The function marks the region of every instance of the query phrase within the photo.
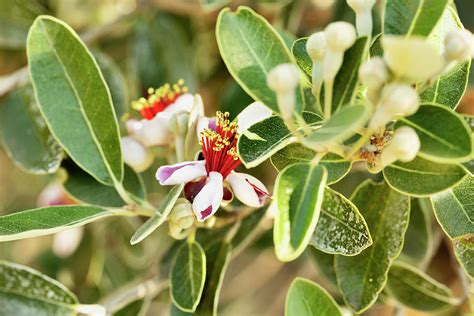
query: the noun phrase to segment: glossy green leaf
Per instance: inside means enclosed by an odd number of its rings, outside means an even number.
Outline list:
[[[9,156],[17,166],[29,172],[37,174],[46,174],[56,172],[59,167],[62,157],[62,150],[49,131],[40,113],[37,105],[35,101],[32,88],[28,85],[16,90],[6,97],[4,101],[0,104],[0,141]]]
[[[451,291],[448,287],[438,282],[424,273],[424,272],[404,263],[394,263],[389,272],[386,290],[390,296],[394,298],[403,305],[413,309],[430,312],[444,309],[456,303]]]
[[[357,208],[352,202],[339,193],[327,187],[324,192],[324,197],[320,215],[318,222],[311,239],[310,244],[322,251],[333,254],[350,255],[354,255],[358,254],[372,244],[372,239],[367,224]]]
[[[291,55],[281,37],[265,19],[247,7],[239,7],[235,13],[226,8],[221,11],[218,18],[216,28],[216,36],[221,56],[232,76],[251,97],[265,104],[277,113],[279,111],[275,93],[268,87],[266,82],[268,73],[276,66],[283,63],[292,63]],[[303,108],[302,99],[302,94],[300,90],[296,95],[296,111],[300,113]]]
[[[47,207],[23,211],[2,216],[0,216],[0,242],[34,237],[56,233],[77,226],[81,226],[93,221],[109,216],[120,215],[116,213],[92,206],[70,205],[58,206]]]
[[[456,186],[450,189],[432,196],[431,198],[436,217],[439,223],[443,229],[450,238],[454,238],[469,234],[474,234],[474,207],[473,203],[474,195],[474,176],[468,176]]]
[[[142,298],[129,303],[128,304],[113,312],[112,316],[139,316],[144,315],[149,305],[148,301],[147,300]]]
[[[312,61],[308,54],[306,50],[306,44],[308,39],[309,38],[305,37],[304,38],[300,38],[295,41],[292,46],[291,50],[294,58],[297,64],[310,79],[312,76]]]
[[[63,164],[67,172],[67,178],[63,184],[66,191],[74,198],[81,202],[106,207],[120,207],[126,205],[114,187],[105,185],[99,182],[88,174],[83,171],[71,162]],[[145,200],[145,189],[140,176],[133,171],[129,166],[125,165],[124,168],[124,176],[123,185],[126,191],[130,193],[134,197],[140,200]]]
[[[358,313],[364,311],[374,304],[385,285],[389,269],[392,263],[399,255],[403,245],[404,235],[408,224],[410,209],[410,198],[391,189],[386,183],[376,183],[371,180],[367,180],[358,187],[351,199],[361,212],[367,222],[373,241],[372,246],[355,256],[336,256],[335,263],[336,273],[339,287],[347,304]]]
[[[431,104],[426,104],[421,106],[416,113],[408,117],[403,118],[397,121],[395,128],[402,126],[410,126],[416,131],[419,137],[421,144],[420,150],[418,155],[426,159],[444,163],[455,162],[461,162],[469,160],[472,156],[472,146],[471,131],[468,125],[462,117],[444,106],[440,106]]]
[[[452,68],[440,77],[427,89],[420,94],[421,101],[426,102],[433,103],[455,109],[459,103],[466,89],[468,81],[471,60],[455,64]],[[443,53],[446,34],[451,31],[463,28],[455,9],[451,6],[448,6],[437,25],[429,37],[429,41],[430,41],[439,48],[440,53]]]
[[[467,172],[463,167],[455,164],[443,164],[434,162],[418,157],[412,161],[405,163],[401,162],[397,162],[385,168],[383,174],[388,184],[396,190],[409,195],[418,196],[428,196],[445,190],[455,185],[463,179]]]
[[[453,241],[456,258],[465,271],[470,277],[474,279],[474,235],[465,235],[467,236],[462,236],[454,239]]]
[[[39,272],[24,266],[19,265],[3,261],[0,261],[0,297],[1,315],[5,315],[28,316],[32,315],[41,316],[55,315],[59,316],[76,315],[75,307],[78,303],[77,297],[63,285],[47,276]]]
[[[257,166],[278,151],[294,140],[291,133],[287,128],[282,117],[274,115],[253,125],[244,132],[240,137],[238,143],[238,150],[240,158],[244,165],[248,168]],[[321,119],[318,115],[308,112],[304,112],[303,116],[306,122],[312,126],[315,126],[320,123]]]
[[[229,263],[232,249],[232,245],[224,240],[214,241],[213,243],[206,245],[205,249],[206,265],[206,279],[202,296],[201,301],[196,310],[195,315],[202,316],[213,316],[217,315],[218,302],[222,285],[223,283],[225,272]]]
[[[38,103],[41,111],[52,134],[74,161],[83,169],[104,184],[115,184],[121,181],[123,176],[123,165],[120,146],[118,127],[112,105],[110,93],[96,62],[89,51],[73,30],[63,22],[55,18],[47,16],[41,16],[36,19],[29,32],[27,44],[27,50],[29,70]]]
[[[337,287],[337,281],[334,264],[335,255],[326,253],[318,250],[313,247],[308,247],[306,251],[313,260],[317,266],[319,271],[324,277],[328,281],[335,287]]]
[[[292,283],[288,291],[285,306],[285,316],[312,316],[316,315],[321,316],[343,316],[342,312],[336,302],[326,290],[317,284],[307,279],[301,278],[296,278]]]
[[[324,195],[324,189],[327,178],[327,172],[323,166],[304,163],[298,163],[289,166],[282,171],[278,176],[275,183],[275,192],[274,196],[277,209],[277,215],[275,216],[274,233],[274,237],[275,251],[278,258],[282,261],[290,261],[296,259],[305,249],[316,226],[319,216]]]
[[[311,145],[323,147],[337,142],[341,142],[348,139],[366,123],[370,112],[366,106],[362,105],[353,105],[341,109],[340,111],[336,113],[330,118],[319,128],[307,136],[307,140]]]
[[[420,199],[413,199],[411,202],[410,218],[409,225],[405,234],[405,240],[402,252],[400,256],[402,260],[412,264],[419,265],[424,263],[431,253],[432,233],[432,227],[430,215],[428,213],[425,208],[421,207],[420,203],[421,203]]]
[[[155,214],[151,217],[141,226],[139,228],[132,237],[130,241],[131,244],[134,245],[140,242],[154,232],[158,227],[164,223],[173,208],[183,189],[185,185],[177,185],[172,188],[162,201]]]
[[[449,1],[447,0],[385,0],[383,34],[405,35],[410,36],[428,36],[436,25],[438,21],[441,17]]]
[[[188,312],[194,312],[199,304],[203,292],[206,275],[206,259],[204,251],[198,243],[194,242],[185,242],[177,251],[174,257],[170,273],[170,292],[174,304],[182,310]]]
[[[299,143],[292,143],[275,153],[271,158],[272,163],[279,172],[289,165],[298,162],[310,162],[315,156],[316,152],[310,149],[305,147]],[[343,178],[350,170],[352,166],[352,162],[346,160],[342,157],[335,154],[329,153],[322,157],[319,163],[326,168],[328,175],[327,184],[329,185],[337,182]]]

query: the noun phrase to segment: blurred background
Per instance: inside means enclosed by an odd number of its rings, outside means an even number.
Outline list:
[[[128,108],[131,101],[143,95],[148,87],[157,87],[165,83],[173,83],[182,78],[192,93],[199,93],[203,98],[207,115],[211,115],[217,109],[230,112],[233,117],[253,101],[232,79],[219,55],[214,32],[217,15],[222,7],[249,6],[268,19],[278,30],[290,48],[295,39],[316,32],[335,19],[353,22],[355,16],[343,0],[268,0],[254,1],[202,0],[0,0],[0,105],[17,86],[27,83],[25,44],[28,29],[35,17],[42,14],[52,15],[65,21],[79,33],[97,59],[109,86],[119,120],[136,114]],[[0,243],[0,260],[6,260],[30,266],[64,283],[75,292],[82,303],[95,303],[127,285],[155,276],[163,275],[167,264],[160,264],[172,242],[167,236],[167,229],[161,229],[143,242],[132,247],[129,243],[130,236],[141,223],[139,219],[106,219],[89,225],[77,234],[78,248],[66,250],[55,244],[52,236]],[[238,254],[231,263],[226,275],[220,300],[219,315],[281,315],[287,290],[295,276],[306,276],[322,284],[339,300],[341,299],[332,283],[334,275],[316,266],[314,258],[322,261],[325,257],[309,248],[308,255],[288,264],[278,263],[273,252],[271,231],[262,231],[253,246]],[[58,181],[58,175],[43,176],[26,173],[9,159],[7,152],[0,147],[0,215],[35,207],[39,204],[38,197],[47,185]],[[453,259],[450,249],[439,236],[433,262],[427,269],[430,275],[449,286],[460,296],[463,285],[450,263]],[[466,28],[474,29],[474,0],[457,0],[459,15]],[[357,183],[367,175],[356,170],[335,188],[349,197]],[[165,291],[152,304],[147,315],[169,315],[169,294]],[[162,193],[153,176],[156,165],[143,175],[151,200],[159,201]],[[471,85],[457,110],[474,115],[474,91]],[[276,174],[272,166],[268,163],[254,171],[271,187]],[[375,307],[366,315],[394,315],[400,312],[391,307]],[[45,194],[52,194],[60,201],[73,202],[56,187],[49,186]],[[375,32],[380,31],[380,7],[375,10]],[[405,315],[423,315],[408,310]],[[452,315],[460,315],[460,311],[455,311]]]

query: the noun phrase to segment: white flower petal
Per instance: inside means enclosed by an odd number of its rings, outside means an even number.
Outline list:
[[[208,181],[201,190],[196,196],[193,202],[193,210],[196,216],[198,221],[202,222],[214,214],[218,209],[222,201],[223,195],[223,179],[221,174],[217,172],[210,172],[208,177]]]
[[[204,160],[200,161],[193,161],[183,162],[172,165],[161,166],[156,173],[156,178],[160,183],[162,185],[173,185],[185,183],[189,182],[203,176],[207,176],[207,173]]]
[[[256,123],[265,119],[272,115],[272,110],[260,102],[254,102],[246,107],[237,117],[238,129],[237,133],[241,134],[251,126]]]
[[[184,111],[187,112],[191,112],[194,102],[194,97],[191,93],[186,93],[177,98],[176,101],[165,108],[162,113],[166,115],[170,115],[175,114],[175,113]]]
[[[153,155],[150,150],[145,147],[138,141],[132,137],[128,136],[121,138],[121,146],[123,159],[125,163],[133,168],[137,172],[141,172],[147,169],[152,164],[153,160]]]
[[[205,129],[210,128],[210,125],[212,125],[212,122],[216,122],[211,118],[205,117],[206,116],[202,116],[198,118],[198,119],[196,127],[196,131],[198,139],[200,138],[200,136],[201,132]]]
[[[144,119],[140,121],[142,126],[135,124],[136,128],[133,136],[139,140],[147,147],[152,146],[164,146],[169,144],[173,140],[172,133],[169,128],[168,119],[158,114],[152,120],[148,120]]]
[[[266,188],[263,183],[256,178],[248,174],[242,173],[238,173],[234,172],[227,176],[226,180],[230,185],[235,196],[243,203],[249,206],[254,207],[261,207],[264,203],[265,197],[268,196],[268,192]]]

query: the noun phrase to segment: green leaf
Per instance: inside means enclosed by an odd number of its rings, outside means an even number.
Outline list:
[[[130,241],[131,244],[134,245],[142,241],[157,229],[161,225],[162,225],[167,218],[173,208],[183,189],[185,185],[181,184],[173,187],[166,196],[161,203],[155,214],[150,218],[141,226],[139,228],[132,237]]]
[[[421,36],[425,37],[429,35],[441,17],[448,3],[448,0],[386,0],[385,3],[384,14],[383,33],[388,34],[414,36]]]
[[[435,214],[438,221],[442,228],[451,239],[469,234],[474,234],[474,207],[473,203],[474,195],[474,176],[468,176],[458,185],[450,189],[432,196],[431,198]]]
[[[206,275],[206,259],[204,251],[198,243],[194,242],[184,242],[182,246],[177,250],[171,267],[170,276],[170,292],[174,304],[182,310],[188,312],[194,312],[199,304],[203,292]]]
[[[306,48],[306,44],[308,39],[308,37],[303,37],[305,38],[300,38],[295,41],[292,46],[291,51],[295,60],[297,64],[310,79],[312,76],[312,70],[313,64],[311,59],[307,52]]]
[[[441,76],[427,89],[420,94],[421,101],[426,102],[433,103],[455,109],[464,94],[468,82],[471,60],[455,64],[452,68]],[[464,29],[454,8],[450,6],[448,6],[440,20],[430,36],[428,40],[439,48],[440,53],[443,53],[446,34],[453,30]]]
[[[241,161],[248,168],[255,167],[270,157],[278,151],[294,140],[291,133],[287,128],[283,120],[280,116],[275,115],[270,117],[255,124],[250,127],[240,136],[237,147]],[[322,119],[316,114],[309,112],[304,112],[303,116],[306,122],[312,126],[319,124]]]
[[[326,290],[317,284],[309,280],[302,278],[296,278],[292,283],[288,291],[285,304],[285,316],[311,316],[315,315],[322,316],[332,316],[343,315],[342,312],[336,302]]]
[[[213,316],[217,315],[218,302],[221,289],[224,278],[225,272],[229,263],[231,254],[232,247],[231,244],[224,240],[217,241],[205,246],[206,268],[206,279],[202,296],[201,301],[196,310],[195,315],[202,316]]]
[[[426,104],[421,106],[416,113],[408,117],[402,118],[396,122],[395,128],[402,126],[409,126],[416,130],[419,137],[421,144],[420,150],[418,155],[424,158],[438,162],[444,163],[457,162],[463,162],[469,160],[472,155],[472,145],[471,132],[470,128],[464,119],[458,114],[443,106],[439,106],[431,104]]]
[[[46,174],[56,172],[59,167],[62,157],[62,150],[50,133],[40,113],[37,105],[35,101],[32,88],[28,85],[16,90],[6,97],[4,101],[0,104],[0,141],[9,156],[17,166],[29,172],[37,174]]]
[[[425,208],[421,207],[420,203],[421,203],[420,199],[413,199],[411,203],[410,218],[409,225],[405,234],[404,246],[400,258],[409,263],[419,265],[423,265],[431,253],[432,235],[431,218]]]
[[[227,7],[220,12],[217,22],[216,29],[216,36],[221,56],[232,76],[251,97],[267,105],[275,112],[279,111],[275,93],[268,87],[266,82],[268,73],[276,66],[283,63],[292,63],[292,59],[290,53],[281,37],[265,19],[247,7],[239,7],[236,12],[231,12]],[[301,89],[296,95],[296,111],[301,112],[303,108]]]
[[[75,32],[63,22],[55,18],[47,16],[40,16],[35,21],[30,29],[27,42],[27,50],[29,70],[38,103],[41,111],[52,134],[74,161],[83,169],[104,184],[114,184],[120,182],[123,177],[123,166],[119,138],[119,133],[109,90],[94,58]]]
[[[115,316],[131,316],[144,315],[144,314],[148,308],[149,304],[148,300],[143,298],[142,298],[129,303],[118,310],[114,311],[112,315]]]
[[[274,241],[276,254],[279,260],[284,261],[290,261],[296,259],[305,249],[317,224],[323,200],[323,193],[327,178],[327,172],[324,167],[305,163],[299,163],[288,166],[278,176],[275,183],[275,194],[274,196],[277,209],[277,215],[275,216],[274,233]]]
[[[383,171],[384,177],[390,186],[396,190],[406,194],[422,197],[437,193],[445,190],[455,185],[463,179],[467,172],[463,167],[453,164],[443,164],[434,162],[418,157],[412,161],[405,163],[401,162],[397,162],[386,167]]]
[[[453,241],[455,253],[456,258],[465,271],[470,277],[474,279],[474,235],[465,235],[467,236],[462,236],[454,239]]]
[[[357,255],[372,244],[372,239],[366,223],[363,217],[355,205],[341,194],[327,187],[324,192],[324,197],[320,216],[313,234],[310,244],[322,251],[333,254],[350,255]]]
[[[370,112],[366,106],[362,105],[353,105],[341,109],[341,110],[328,119],[322,126],[309,135],[307,136],[307,140],[311,145],[324,147],[333,144],[337,142],[341,142],[348,139],[366,123]]]
[[[28,238],[56,233],[77,226],[81,226],[93,221],[106,217],[120,214],[104,210],[100,208],[92,206],[70,205],[65,206],[55,206],[35,209],[23,211],[7,215],[0,216],[0,242]]]
[[[317,266],[319,271],[324,277],[328,281],[335,287],[337,287],[337,281],[335,269],[334,264],[335,255],[330,254],[320,251],[313,247],[308,247],[306,250]]]
[[[316,152],[298,143],[292,143],[275,153],[271,158],[272,163],[279,172],[287,166],[299,162],[310,162],[315,156]],[[352,166],[352,162],[346,160],[340,156],[332,153],[328,153],[322,157],[319,163],[326,168],[328,175],[327,184],[329,185],[337,182],[343,178],[350,170]]]
[[[259,232],[257,227],[263,218],[267,210],[267,206],[260,209],[253,212],[242,220],[240,224],[239,228],[230,242],[232,246],[233,251],[237,252],[248,244],[255,236]],[[230,226],[229,229],[233,229]]]
[[[373,241],[372,246],[355,256],[336,256],[335,263],[336,273],[339,287],[347,304],[358,313],[365,311],[374,303],[385,285],[388,271],[392,263],[399,255],[403,245],[404,235],[408,224],[410,209],[410,198],[391,189],[386,183],[376,183],[371,180],[367,180],[358,187],[351,199],[361,212],[367,222]]]
[[[74,198],[84,203],[102,206],[105,207],[120,207],[126,205],[114,187],[105,185],[99,182],[88,174],[83,171],[70,161],[62,165],[66,168],[68,176],[63,185],[66,191]],[[139,200],[145,200],[145,189],[140,176],[136,173],[129,166],[125,165],[124,168],[124,176],[123,185],[126,191],[130,193],[134,197]]]
[[[61,316],[70,315],[76,315],[75,311],[75,307],[78,303],[77,297],[63,285],[43,274],[27,267],[3,261],[0,261],[0,297],[1,315],[8,315],[26,316],[33,315],[41,316],[54,315]]]
[[[388,282],[387,280],[386,290],[390,296],[394,298],[403,305],[413,309],[430,312],[437,311],[448,307],[456,303],[451,291],[449,288],[433,279],[422,271],[403,263],[394,263],[389,272]]]

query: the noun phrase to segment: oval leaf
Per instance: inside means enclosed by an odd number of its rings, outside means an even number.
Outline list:
[[[421,106],[415,114],[401,119],[396,123],[395,128],[406,125],[412,127],[418,134],[421,144],[419,156],[431,160],[443,163],[468,161],[472,154],[472,143],[470,127],[462,117],[444,106],[439,106],[431,104],[426,104]]]
[[[88,223],[108,216],[119,215],[118,213],[104,210],[100,208],[92,206],[70,205],[64,206],[55,206],[35,209],[23,211],[3,216],[0,216],[0,242],[46,235],[55,233],[75,227],[84,225]]]
[[[369,179],[360,185],[351,199],[361,212],[366,220],[372,236],[373,244],[357,256],[336,256],[335,263],[336,273],[339,287],[347,304],[357,313],[361,313],[374,304],[385,285],[388,271],[392,263],[399,255],[403,245],[404,235],[408,224],[410,208],[410,198],[393,190],[386,184],[382,183],[378,184]]]
[[[372,244],[372,239],[366,222],[355,205],[341,194],[327,187],[324,192],[324,198],[319,219],[310,242],[311,245],[324,252],[332,254],[350,255],[354,255],[358,254]]]
[[[286,298],[285,309],[285,316],[311,316],[315,315],[322,316],[343,316],[342,312],[335,301],[326,290],[312,281],[302,278],[296,278],[291,285]]]
[[[186,312],[194,312],[199,304],[203,292],[206,275],[206,259],[204,251],[198,243],[185,242],[177,251],[171,266],[170,277],[170,292],[174,304],[182,310]]]
[[[453,240],[455,253],[456,257],[458,261],[466,272],[470,277],[472,279],[474,279],[474,235],[468,235],[466,236],[459,237]]]
[[[446,308],[456,303],[451,291],[449,288],[435,280],[416,268],[403,263],[394,263],[390,270],[386,287],[388,294],[402,304],[410,308],[423,311],[435,311]]]
[[[75,307],[78,303],[77,297],[63,285],[47,276],[39,272],[24,266],[19,265],[3,261],[0,261],[0,303],[2,315],[16,315],[20,316],[35,315],[59,315],[57,316],[75,315]]]
[[[28,85],[17,90],[7,96],[0,106],[0,135],[2,144],[8,155],[14,162],[19,167],[29,172],[37,174],[46,174],[56,172],[59,167],[62,157],[62,150],[49,131],[40,113],[37,105],[35,101],[32,88]]]
[[[41,111],[52,134],[74,161],[83,169],[102,183],[111,185],[121,181],[123,176],[123,165],[120,146],[118,127],[112,105],[110,93],[94,58],[75,32],[63,22],[55,18],[47,16],[41,16],[36,19],[29,32],[27,43],[27,50],[29,70],[38,103]]]
[[[271,158],[272,163],[279,172],[289,165],[300,162],[305,162],[309,163],[315,156],[316,152],[298,143],[292,143],[275,153]],[[352,166],[352,162],[347,160],[340,156],[332,153],[328,153],[322,157],[319,163],[326,168],[328,175],[327,184],[329,185],[337,182],[343,178],[350,170]]]
[[[274,240],[276,255],[282,261],[290,261],[296,259],[305,249],[317,224],[323,200],[323,193],[327,178],[327,172],[324,167],[318,165],[316,166],[306,163],[299,163],[288,166],[278,176],[275,183],[275,201],[277,209],[277,215],[275,216],[274,233]]]
[[[250,9],[245,7],[239,7],[236,12],[232,12],[227,8],[221,11],[218,18],[216,28],[216,36],[221,56],[232,76],[251,97],[261,102],[270,107],[273,111],[278,112],[278,106],[275,93],[267,86],[267,74],[276,66],[283,63],[292,63],[292,58],[282,39],[269,23],[262,17]],[[303,108],[302,103],[303,96],[299,89],[296,95],[296,111],[300,113]]]
[[[467,172],[463,167],[453,164],[442,164],[434,162],[418,157],[412,161],[405,163],[401,162],[397,162],[386,167],[383,171],[384,177],[390,186],[396,190],[406,194],[423,197],[443,191],[455,185],[463,179]]]

